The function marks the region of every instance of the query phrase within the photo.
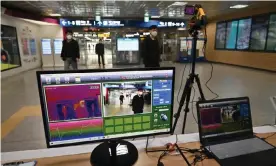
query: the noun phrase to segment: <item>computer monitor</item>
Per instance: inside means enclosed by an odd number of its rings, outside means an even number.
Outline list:
[[[37,76],[46,140],[48,148],[55,147],[73,145],[84,143],[88,143],[110,139],[129,138],[138,137],[161,134],[167,134],[171,133],[173,106],[174,78],[174,68],[134,68],[130,69],[110,69],[67,71],[38,71]]]
[[[252,122],[249,100],[249,97],[239,97],[241,98],[222,99],[206,101],[201,101],[197,103],[199,128],[200,138],[201,142],[207,143],[211,143],[211,142],[223,140],[230,137],[238,137],[242,136],[253,135]]]

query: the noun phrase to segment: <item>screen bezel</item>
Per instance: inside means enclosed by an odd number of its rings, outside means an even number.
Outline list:
[[[228,139],[241,137],[246,136],[253,136],[252,116],[251,113],[250,102],[248,97],[238,97],[236,98],[228,98],[212,100],[198,101],[196,105],[197,109],[198,124],[198,128],[199,132],[200,143],[204,145],[208,144],[212,144],[214,142],[225,141]],[[250,131],[247,132],[237,133],[227,135],[223,135],[214,137],[209,140],[207,139],[209,138],[204,138],[202,137],[202,133],[200,119],[200,111],[199,104],[209,103],[218,102],[231,101],[235,101],[238,100],[247,100],[247,101],[249,105],[249,114],[251,127]]]
[[[109,139],[96,140],[73,143],[69,143],[56,145],[50,145],[49,130],[49,125],[46,111],[46,103],[44,102],[43,93],[43,89],[40,76],[44,74],[56,74],[77,73],[87,73],[108,72],[112,72],[133,71],[141,71],[168,70],[172,70],[173,73],[172,78],[172,90],[171,94],[172,98],[171,107],[170,126],[170,130],[168,132],[164,132],[148,134],[139,135],[122,137],[114,138],[115,139],[125,139],[143,137],[149,136],[158,135],[170,134],[172,129],[173,113],[174,93],[175,72],[175,68],[173,67],[163,67],[159,68],[134,68],[114,69],[104,69],[84,70],[78,70],[66,71],[62,70],[48,71],[38,71],[36,72],[38,87],[41,106],[44,128],[45,135],[47,148],[52,148],[79,145],[91,143],[102,142]]]

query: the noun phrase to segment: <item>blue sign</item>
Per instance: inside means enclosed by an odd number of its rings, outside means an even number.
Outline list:
[[[186,27],[185,21],[167,21],[151,20],[147,21],[149,22],[145,22],[142,20],[104,20],[100,21],[92,20],[78,20],[64,19],[60,19],[60,25],[63,27],[99,27],[103,28],[128,27],[132,27],[147,28],[153,25],[155,25],[158,27],[162,28],[179,27]]]
[[[99,21],[93,20],[74,20],[64,19],[60,19],[60,25],[64,27],[79,27],[84,26],[88,27],[86,26],[99,27],[121,27],[125,26],[124,21],[108,20]]]

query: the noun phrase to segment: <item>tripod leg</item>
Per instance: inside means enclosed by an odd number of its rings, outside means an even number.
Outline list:
[[[185,129],[187,117],[187,113],[189,112],[189,107],[191,92],[193,84],[193,77],[190,77],[189,87],[188,85],[187,89],[186,104],[184,110],[185,114],[184,112],[184,119],[182,129],[182,133],[183,135],[185,131],[184,131]]]
[[[196,82],[199,89],[200,94],[201,98],[201,100],[205,100],[205,99],[201,85],[200,80],[198,76],[199,75],[195,75]]]
[[[188,91],[187,92],[189,85],[190,87],[190,80],[191,78],[189,77],[186,82],[185,85],[181,98],[177,112],[177,113],[174,114],[175,119],[172,130],[171,134],[173,134],[175,130],[178,120],[180,116],[181,111],[185,101],[185,99],[187,95]]]
[[[180,154],[183,158],[187,164],[188,166],[192,166],[191,165],[184,154],[183,153],[177,144],[175,144],[176,147]]]

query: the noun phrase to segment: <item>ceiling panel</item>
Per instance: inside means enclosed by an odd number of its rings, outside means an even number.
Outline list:
[[[146,12],[153,16],[160,16],[160,18],[181,18],[186,19],[190,17],[184,15],[184,6],[171,6],[175,1],[120,1],[110,0],[108,1],[2,1],[2,6],[9,8],[20,9],[34,13],[38,13],[42,15],[47,16],[52,13],[60,14],[64,17],[93,17],[96,15],[100,15],[104,17],[125,17],[123,18],[132,17],[143,17]],[[218,15],[234,12],[237,10],[243,10],[241,9],[230,9],[229,7],[233,5],[240,4],[248,4],[250,8],[260,7],[268,5],[276,5],[276,2],[270,1],[271,2],[253,1],[241,1],[243,2],[235,1],[204,1],[200,2],[200,1],[193,2],[189,1],[188,4],[192,5],[197,4],[201,4],[203,7],[208,17],[214,17]]]

